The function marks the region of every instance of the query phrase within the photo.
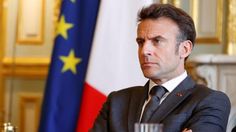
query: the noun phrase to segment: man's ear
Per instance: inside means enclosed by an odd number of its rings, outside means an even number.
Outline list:
[[[191,41],[190,40],[186,40],[182,42],[181,41],[179,48],[180,57],[183,58],[185,58],[190,55],[191,51],[192,51],[193,45]]]

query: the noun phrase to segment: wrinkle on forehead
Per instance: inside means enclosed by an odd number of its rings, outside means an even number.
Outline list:
[[[174,35],[172,34],[174,33],[176,37],[179,33],[179,29],[178,26],[174,21],[169,18],[163,17],[153,20],[154,19],[146,19],[139,23],[137,31],[137,37],[146,38],[150,39],[151,38],[158,36],[162,36],[164,38],[169,38],[167,37],[171,35],[170,34]]]

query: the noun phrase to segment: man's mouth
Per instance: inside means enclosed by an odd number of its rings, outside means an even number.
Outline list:
[[[155,65],[157,63],[151,62],[146,62],[141,64],[143,65],[141,66],[145,67],[149,67]]]

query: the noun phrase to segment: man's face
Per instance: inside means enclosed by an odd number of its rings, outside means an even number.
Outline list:
[[[179,34],[179,29],[176,23],[174,23],[171,19],[164,17],[159,18],[154,20],[150,19],[143,20],[138,26],[137,33],[137,41],[139,48],[138,52],[140,65],[144,76],[154,81],[159,83],[163,83],[177,76],[183,72],[184,70],[184,60],[185,59],[180,56],[180,50],[183,50],[176,47],[178,43],[176,39]]]

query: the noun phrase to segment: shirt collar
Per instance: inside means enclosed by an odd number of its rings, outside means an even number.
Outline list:
[[[187,73],[185,70],[182,74],[162,84],[163,88],[164,87],[169,91],[167,92],[172,92],[183,80],[187,77]],[[151,80],[149,82],[149,93],[152,87],[158,85],[156,83]]]

